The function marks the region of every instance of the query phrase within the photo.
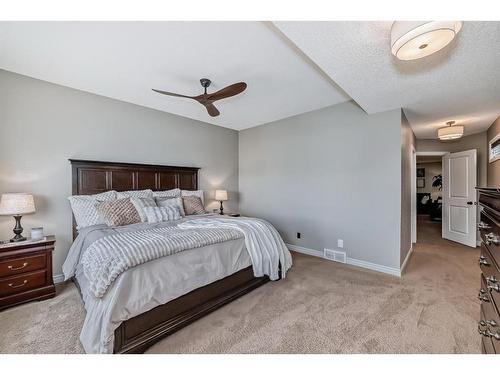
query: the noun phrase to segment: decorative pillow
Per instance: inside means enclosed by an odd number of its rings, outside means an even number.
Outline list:
[[[184,210],[186,215],[193,215],[206,214],[207,212],[204,208],[201,198],[197,196],[187,196],[182,198],[183,202]]]
[[[192,190],[194,191],[188,190],[182,190],[181,192],[181,196],[183,197],[192,196],[196,196],[200,198],[203,205],[204,203],[204,194],[203,190]]]
[[[111,201],[116,199],[116,191],[113,190],[102,193],[93,195],[77,195],[68,197],[75,219],[77,225],[77,229],[81,229],[92,225],[105,224],[105,222],[99,215],[95,207],[95,204],[101,201]]]
[[[96,209],[108,226],[122,226],[137,223],[141,221],[139,214],[130,200],[130,198],[124,198],[106,202],[100,202],[95,205]]]
[[[145,207],[157,207],[157,205],[155,199],[151,198],[135,198],[133,196],[130,200],[134,206],[138,213],[142,222],[147,222],[147,218],[145,213],[144,210]]]
[[[153,197],[168,197],[170,198],[181,197],[181,191],[178,187],[174,189],[162,191],[153,191]]]
[[[156,197],[155,199],[157,207],[168,207],[172,206],[177,207],[179,211],[181,216],[185,216],[185,215],[182,198],[181,197],[173,198],[164,198]]]
[[[144,207],[144,211],[146,215],[148,223],[154,223],[166,221],[170,221],[182,219],[178,208],[174,206],[170,206],[168,207]]]
[[[150,189],[147,189],[143,190],[137,190],[127,191],[117,192],[117,198],[120,199],[135,197],[136,198],[152,198],[153,196],[153,191]]]

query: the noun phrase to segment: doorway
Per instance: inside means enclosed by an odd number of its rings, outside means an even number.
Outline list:
[[[437,152],[435,153],[416,153],[416,219],[417,233],[421,236],[420,241],[427,241],[442,237],[442,208],[443,198],[442,194],[443,188],[443,172],[442,159],[445,152]]]
[[[421,235],[431,238],[442,238],[472,247],[476,247],[476,222],[477,212],[475,187],[477,178],[477,150],[468,150],[460,152],[452,153],[439,151],[435,152],[414,152],[413,164],[414,181],[412,183],[415,199],[412,209],[412,238],[414,243],[424,240]]]

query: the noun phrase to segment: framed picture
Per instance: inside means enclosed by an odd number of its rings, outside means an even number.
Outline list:
[[[500,134],[499,132],[489,143],[488,153],[489,155],[489,163],[491,163],[497,160],[500,160]]]
[[[417,168],[417,177],[425,177],[425,168]]]
[[[425,178],[418,178],[417,181],[417,188],[424,188],[425,186]]]

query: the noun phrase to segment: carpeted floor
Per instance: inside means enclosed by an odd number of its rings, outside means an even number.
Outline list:
[[[476,329],[479,304],[476,298],[479,280],[478,250],[440,239],[440,225],[419,218],[418,243],[402,279],[327,261],[322,259],[294,253],[294,266],[285,280],[265,285],[207,316],[151,347],[147,353],[480,353],[480,339]],[[84,310],[77,291],[73,284],[58,286],[58,294],[54,299],[23,305],[0,313],[0,353],[79,353],[83,351],[78,338],[84,315]]]

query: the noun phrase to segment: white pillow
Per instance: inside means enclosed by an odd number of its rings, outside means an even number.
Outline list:
[[[77,195],[68,197],[77,225],[77,229],[81,229],[93,225],[106,224],[103,218],[102,219],[94,205],[99,202],[116,200],[117,196],[116,191],[113,190],[102,193],[93,195]]]
[[[117,198],[119,199],[130,198],[134,197],[135,198],[152,198],[153,196],[153,191],[150,189],[146,189],[144,190],[137,190],[127,191],[117,192]]]
[[[187,190],[182,190],[181,192],[181,196],[196,196],[200,198],[202,202],[203,205],[204,203],[204,194],[203,190],[193,190],[195,191]]]
[[[181,191],[179,188],[175,188],[175,189],[160,191],[153,191],[153,197],[167,197],[171,198],[180,197],[181,195]]]
[[[167,221],[180,220],[181,216],[179,211],[177,207],[173,206],[167,207],[144,207],[144,211],[146,215],[148,223],[155,223]]]
[[[157,207],[157,205],[155,199],[151,198],[141,198],[131,197],[130,200],[134,206],[138,213],[141,220],[141,222],[147,222],[147,218],[146,214],[144,210],[147,207]]]
[[[172,198],[156,197],[155,199],[157,207],[168,207],[172,206],[177,207],[182,217],[186,216],[185,215],[182,198],[180,197]]]

